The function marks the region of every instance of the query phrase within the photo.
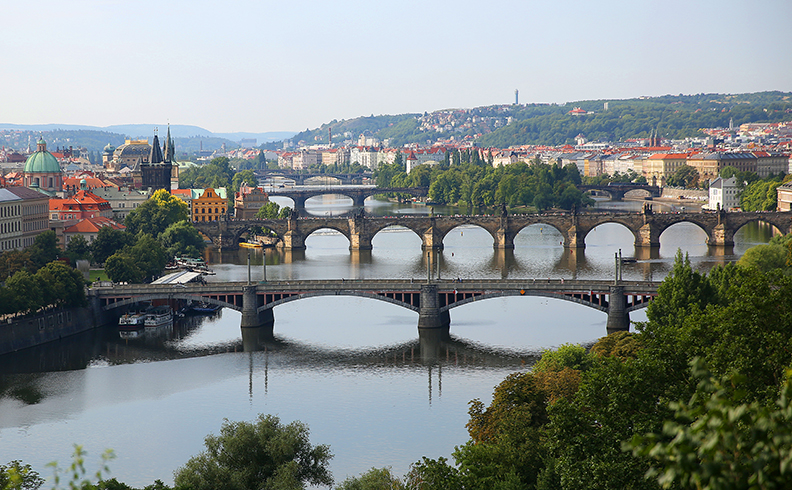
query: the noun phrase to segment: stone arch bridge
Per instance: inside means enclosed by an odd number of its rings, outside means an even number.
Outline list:
[[[487,230],[493,239],[495,249],[513,249],[515,236],[525,227],[536,224],[551,225],[563,235],[563,246],[569,248],[585,248],[585,237],[599,225],[610,223],[621,224],[633,233],[635,247],[659,247],[660,235],[668,228],[679,223],[691,223],[703,230],[707,237],[707,244],[713,246],[733,246],[735,233],[748,223],[759,222],[768,223],[784,234],[792,232],[792,212],[722,212],[657,213],[645,212],[557,213],[491,216],[405,216],[371,217],[360,214],[352,217],[327,217],[303,218],[294,216],[288,219],[276,220],[226,220],[194,223],[197,229],[212,240],[214,246],[222,250],[236,250],[241,237],[256,225],[270,230],[280,238],[279,246],[287,250],[304,250],[306,237],[321,229],[336,230],[348,238],[351,250],[371,250],[373,237],[385,228],[399,226],[412,230],[422,239],[422,249],[442,249],[444,239],[452,229],[463,225],[474,225]]]
[[[280,189],[268,191],[269,197],[289,197],[294,203],[293,209],[300,214],[305,210],[305,202],[310,198],[321,195],[342,195],[353,199],[353,207],[358,208],[363,208],[365,199],[374,195],[390,193],[408,194],[417,197],[428,196],[428,187],[396,187],[388,188],[371,186],[369,187],[355,187],[329,186],[321,189]]]
[[[645,307],[656,296],[659,283],[643,281],[620,281],[616,283],[606,281],[531,279],[474,279],[447,281],[438,280],[421,282],[410,279],[372,279],[368,280],[319,280],[275,281],[252,285],[242,282],[227,282],[202,284],[158,285],[150,284],[97,286],[88,291],[95,310],[107,313],[142,302],[158,300],[190,300],[210,303],[242,312],[241,328],[266,328],[271,336],[274,323],[273,308],[284,303],[319,296],[358,296],[386,302],[419,312],[418,329],[448,331],[450,324],[450,310],[469,303],[498,297],[517,296],[537,296],[559,299],[576,303],[607,313],[607,333],[630,329],[629,312]]]

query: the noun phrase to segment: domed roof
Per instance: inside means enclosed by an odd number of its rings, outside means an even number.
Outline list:
[[[46,142],[41,138],[37,144],[37,151],[29,156],[24,167],[24,173],[61,173],[60,165],[54,155],[46,150]]]
[[[104,148],[104,150],[103,150],[105,154],[111,154],[115,151],[116,147],[115,148],[112,144],[108,143]]]

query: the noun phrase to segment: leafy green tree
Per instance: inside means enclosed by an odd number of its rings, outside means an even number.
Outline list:
[[[752,267],[762,271],[767,272],[778,269],[787,269],[787,259],[789,252],[785,246],[772,244],[767,244],[763,245],[759,245],[749,248],[745,253],[738,261],[738,265],[745,267]]]
[[[747,376],[734,374],[716,378],[710,373],[699,358],[692,362],[693,376],[699,383],[689,402],[675,402],[670,405],[675,411],[674,418],[664,424],[662,432],[635,436],[624,446],[636,456],[645,458],[653,464],[646,477],[654,478],[664,488],[721,490],[744,489],[786,489],[792,487],[792,380],[788,375],[774,406],[746,400],[744,387],[748,381]]]
[[[743,190],[740,196],[740,206],[745,211],[772,211],[777,209],[777,187],[781,184],[780,180],[771,180],[769,181],[756,181],[746,186]]]
[[[327,466],[332,456],[328,447],[324,445],[312,446],[309,442],[307,427],[298,421],[284,426],[278,418],[270,415],[260,415],[255,423],[224,421],[219,436],[209,435],[205,438],[206,450],[193,458],[175,472],[175,486],[197,490],[248,490],[288,488],[301,489],[307,484],[316,485],[331,485],[333,481]]]
[[[165,249],[167,257],[186,256],[197,258],[201,256],[206,246],[203,238],[191,222],[184,220],[172,224],[160,235],[159,240]]]
[[[390,468],[373,468],[357,477],[350,477],[343,481],[335,490],[401,490],[403,487],[400,479],[393,474]]]
[[[289,217],[291,213],[291,208],[287,206],[281,208],[277,203],[270,201],[258,210],[255,216],[256,219],[285,219]]]
[[[85,293],[85,280],[80,272],[67,265],[62,262],[57,261],[53,261],[38,270],[36,274],[42,287],[42,303],[45,305],[61,305],[67,307],[72,307],[85,306],[87,303]]]
[[[15,460],[0,466],[0,489],[5,490],[36,490],[42,486],[45,481],[29,464],[24,464],[19,460]]]
[[[139,233],[135,244],[124,251],[134,260],[138,267],[144,274],[144,280],[149,280],[161,274],[165,267],[169,259],[167,254],[161,243],[149,234],[141,232]]]
[[[668,185],[677,187],[690,188],[698,187],[699,175],[696,169],[688,165],[682,165],[668,178]]]
[[[65,255],[74,263],[78,260],[85,260],[89,259],[91,255],[90,250],[90,245],[82,235],[75,235],[70,238],[65,250]]]
[[[34,270],[35,268],[30,257],[30,252],[27,250],[9,250],[0,254],[0,282],[4,281],[15,273],[21,270]]]
[[[156,238],[170,225],[179,221],[189,220],[189,209],[187,203],[177,197],[172,195],[166,190],[161,189],[154,192],[151,197],[128,214],[124,222],[128,232],[134,236],[142,230],[150,234]]]
[[[234,192],[238,192],[241,185],[244,182],[250,187],[254,188],[258,186],[258,180],[252,170],[243,170],[235,174],[232,180],[232,187]]]
[[[443,490],[463,488],[460,476],[458,470],[449,464],[446,458],[440,457],[436,460],[425,457],[422,460],[413,464],[404,479],[404,488],[407,490]]]
[[[105,270],[109,278],[114,282],[141,283],[146,276],[146,272],[140,268],[132,256],[123,252],[118,252],[108,257],[105,263]]]
[[[108,257],[123,249],[124,247],[134,243],[134,236],[125,230],[120,230],[109,227],[102,227],[97,234],[96,238],[90,245],[92,255],[95,263],[101,264],[105,262]]]
[[[38,276],[31,274],[24,270],[17,272],[6,281],[6,287],[8,290],[10,300],[15,312],[28,313],[35,312],[44,305],[43,287]]]
[[[37,235],[32,246],[29,248],[31,261],[36,269],[43,267],[44,265],[57,259],[60,254],[60,250],[58,246],[58,240],[53,230],[48,230]]]

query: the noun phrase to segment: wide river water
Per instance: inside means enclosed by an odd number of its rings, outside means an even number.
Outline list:
[[[328,444],[335,456],[330,464],[337,483],[375,467],[389,466],[400,476],[420,457],[449,457],[456,446],[465,443],[468,402],[477,398],[489,404],[493,388],[511,372],[527,370],[540,351],[567,343],[589,344],[605,334],[606,314],[574,303],[537,297],[501,298],[469,304],[451,311],[451,342],[442,346],[438,358],[423,360],[418,349],[417,314],[391,304],[354,297],[322,297],[288,303],[274,309],[276,341],[265,352],[243,352],[237,311],[224,310],[211,317],[187,317],[170,328],[149,331],[136,338],[122,338],[115,325],[0,358],[0,464],[19,458],[48,478],[53,473],[45,464],[54,461],[66,468],[75,443],[88,450],[86,465],[90,472],[97,470],[101,453],[108,447],[116,452],[109,475],[139,488],[159,479],[172,485],[174,471],[203,449],[203,437],[218,432],[223,420],[252,421],[260,413],[277,415],[285,423],[298,420],[309,426],[312,444]],[[634,250],[631,233],[619,225],[602,225],[587,237],[585,250],[571,253],[559,246],[560,234],[549,226],[534,225],[516,236],[514,252],[493,251],[491,237],[482,229],[464,226],[450,232],[440,257],[441,277],[613,278],[615,253],[621,248],[623,256],[639,259],[625,266],[624,279],[662,279],[671,267],[677,248],[689,254],[694,266],[705,272],[717,264],[735,260],[750,246],[767,242],[773,233],[767,226],[748,226],[736,234],[734,250],[714,250],[706,246],[704,233],[693,225],[679,224],[662,233],[660,249],[648,254]],[[253,281],[286,279],[427,277],[420,239],[409,230],[389,229],[375,236],[372,252],[350,253],[346,237],[330,231],[309,236],[305,252],[288,254],[268,249],[264,271],[262,250],[249,250]],[[248,279],[248,249],[232,253],[207,253],[214,281]],[[347,212],[352,201],[335,195],[308,200],[307,211],[318,216]],[[426,206],[399,205],[369,200],[365,210],[371,214],[428,213]],[[640,209],[640,203],[599,203],[604,208]],[[632,313],[632,321],[646,320],[643,310]]]

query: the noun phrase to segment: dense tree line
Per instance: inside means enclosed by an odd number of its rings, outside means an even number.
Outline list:
[[[179,180],[179,186],[186,189],[193,188],[212,188],[216,189],[220,187],[230,188],[235,174],[235,171],[227,157],[219,157],[211,160],[208,164],[187,168],[180,171]]]
[[[547,165],[535,162],[531,165],[522,162],[494,168],[476,151],[470,152],[453,151],[448,153],[447,162],[435,166],[421,165],[414,167],[408,175],[398,163],[381,165],[374,174],[378,186],[407,187],[429,187],[429,199],[439,204],[462,205],[473,207],[492,207],[504,204],[512,207],[521,206],[532,206],[539,211],[557,208],[569,210],[575,207],[579,208],[593,202],[576,188],[582,181],[576,166]]]
[[[10,250],[0,254],[0,314],[23,314],[32,313],[46,307],[69,307],[84,306],[86,302],[84,287],[85,281],[82,274],[66,263],[58,260],[60,253],[54,231],[49,230],[37,236],[32,246],[25,250]]]

